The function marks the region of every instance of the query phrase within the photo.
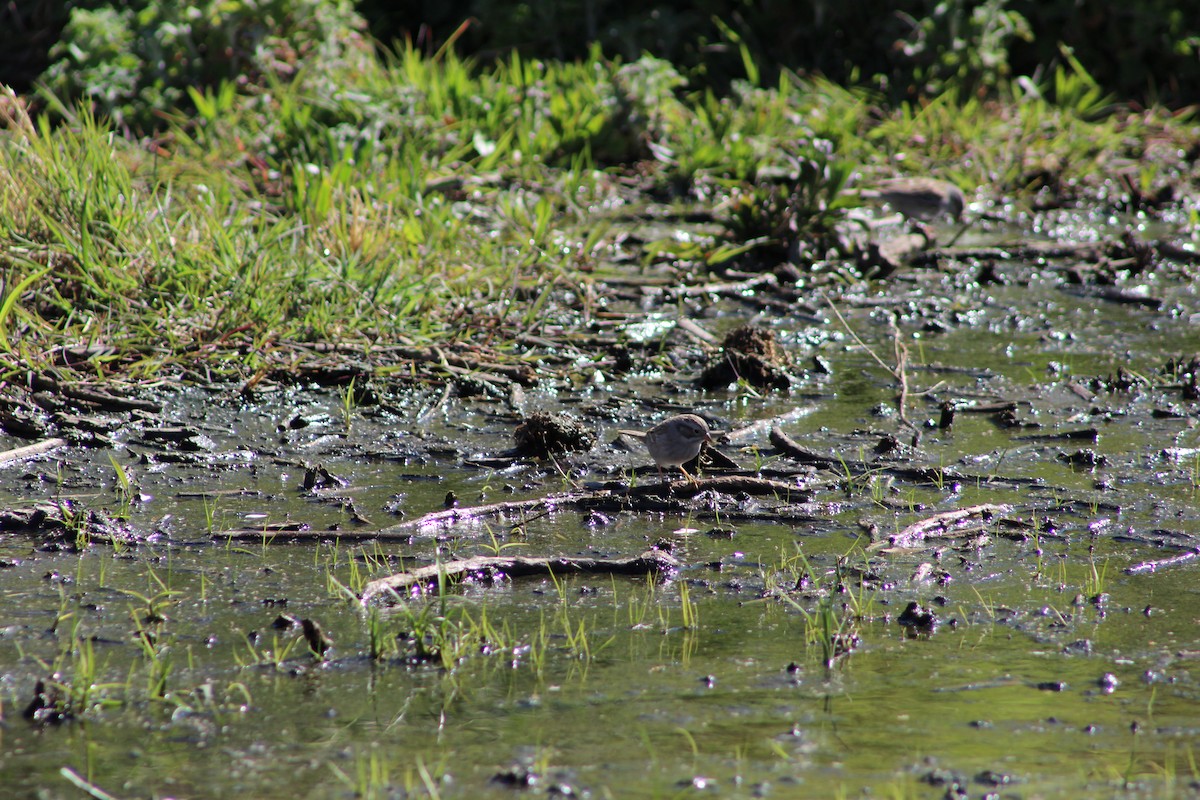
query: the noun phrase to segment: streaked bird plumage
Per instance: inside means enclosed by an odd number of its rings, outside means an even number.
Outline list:
[[[645,432],[622,430],[622,434],[641,439],[658,468],[661,477],[664,467],[678,467],[689,480],[695,480],[687,473],[683,465],[695,458],[699,453],[703,445],[713,441],[710,429],[704,419],[694,414],[681,414],[666,419]]]

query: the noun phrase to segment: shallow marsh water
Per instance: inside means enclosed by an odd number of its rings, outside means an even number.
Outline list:
[[[618,514],[599,526],[569,511],[530,521],[520,534],[501,522],[424,531],[408,542],[352,543],[338,535],[374,531],[439,508],[451,490],[463,505],[540,496],[583,482],[623,478],[649,459],[612,446],[615,431],[663,417],[649,401],[698,408],[732,427],[804,408],[786,431],[810,446],[857,460],[897,423],[883,411],[894,401],[894,382],[834,324],[761,317],[799,363],[817,352],[833,365],[831,376],[805,375],[789,396],[671,390],[653,370],[562,397],[551,391],[530,390],[523,409],[572,410],[600,433],[592,453],[563,458],[560,469],[531,462],[488,468],[462,462],[506,451],[518,413],[494,402],[417,391],[379,407],[345,409],[337,392],[281,391],[251,403],[230,392],[191,390],[170,396],[165,418],[202,429],[212,446],[181,464],[160,457],[171,448],[120,432],[113,448],[72,449],[0,472],[0,500],[6,507],[72,497],[80,507],[116,510],[114,456],[144,497],[128,511],[140,544],[45,552],[27,533],[0,533],[3,595],[0,781],[9,797],[75,797],[64,767],[118,797],[510,797],[515,791],[600,797],[718,797],[946,796],[956,783],[972,797],[1195,796],[1200,725],[1198,566],[1193,562],[1152,574],[1125,575],[1124,567],[1172,554],[1153,542],[1199,534],[1196,410],[1163,380],[1122,392],[1105,386],[1119,368],[1149,376],[1169,358],[1200,352],[1195,289],[1183,282],[1152,287],[1168,301],[1159,311],[1072,295],[1026,266],[1010,284],[980,288],[965,274],[915,275],[907,300],[898,286],[841,307],[858,335],[880,353],[891,353],[885,314],[870,302],[887,297],[911,353],[913,391],[946,381],[934,396],[912,400],[913,421],[937,420],[939,400],[1013,400],[1023,428],[961,411],[949,432],[928,427],[913,460],[968,476],[958,481],[909,483],[880,471],[814,484],[813,524],[727,523],[704,512],[681,516]],[[665,583],[599,575],[472,586],[373,617],[348,598],[364,581],[402,568],[401,556],[425,561],[485,553],[631,555],[665,541],[685,567]],[[494,625],[505,646],[488,650],[477,634],[453,670],[398,657],[369,658],[372,623],[394,642],[426,610]],[[1022,535],[888,552],[869,545],[919,519],[982,503],[1012,503],[1028,519]],[[95,685],[74,721],[36,727],[20,718],[37,682],[55,670],[76,687],[91,657]],[[859,643],[827,669],[812,636],[822,589],[832,589],[832,609]],[[226,541],[220,533],[291,520],[329,534],[317,543]],[[271,627],[280,614],[316,620],[334,643],[322,661],[292,631]],[[913,600],[935,611],[940,625],[916,635],[897,620]],[[745,467],[779,465],[764,437],[751,449],[725,448]],[[302,491],[305,464],[321,464],[346,485]],[[725,306],[722,317],[701,321],[718,334],[753,315]],[[1085,447],[1107,461],[1098,467],[1074,466],[1059,458]],[[798,553],[805,555],[817,584],[801,588]],[[837,593],[838,573],[869,575]],[[1095,441],[1054,437],[1094,426]],[[1099,377],[1090,399],[1069,388]],[[920,309],[939,297],[938,327]]]

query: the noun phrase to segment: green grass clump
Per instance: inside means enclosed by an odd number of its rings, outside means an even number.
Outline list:
[[[1070,62],[1041,84],[1014,80],[1005,99],[985,101],[950,89],[933,99],[882,110],[873,95],[787,74],[765,87],[752,60],[724,94],[691,86],[672,64],[648,55],[624,64],[595,50],[577,63],[547,62],[510,54],[486,66],[456,55],[451,42],[431,55],[407,45],[386,56],[299,63],[293,74],[260,73],[258,83],[220,81],[187,87],[187,112],[166,112],[167,128],[153,139],[131,141],[114,123],[80,110],[29,119],[11,92],[2,108],[9,124],[0,133],[0,377],[61,364],[63,349],[85,354],[84,373],[141,380],[170,373],[238,377],[297,367],[296,342],[320,341],[367,353],[379,342],[486,342],[504,351],[517,334],[550,322],[578,323],[571,298],[584,297],[606,250],[609,218],[649,199],[680,199],[710,207],[726,234],[707,241],[649,243],[644,260],[690,258],[709,268],[749,256],[769,268],[782,259],[829,257],[856,184],[899,172],[938,175],[994,195],[1016,196],[1049,187],[1061,197],[1101,186],[1113,171],[1148,195],[1162,182],[1190,179],[1187,164],[1135,159],[1141,141],[1165,129],[1185,145],[1188,136],[1166,119],[1117,113],[1079,64]]]

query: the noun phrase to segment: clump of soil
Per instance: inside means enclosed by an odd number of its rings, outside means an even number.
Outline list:
[[[514,433],[516,449],[522,455],[543,458],[553,454],[575,451],[587,451],[592,447],[595,437],[594,433],[580,422],[569,415],[535,412],[517,427]]]
[[[742,379],[756,388],[771,389],[787,389],[790,385],[790,380],[785,370],[788,364],[787,356],[779,345],[773,332],[759,326],[743,325],[730,332],[722,342],[722,351],[711,360],[700,377],[700,384],[706,388],[721,388]]]

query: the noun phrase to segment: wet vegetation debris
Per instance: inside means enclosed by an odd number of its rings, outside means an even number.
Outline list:
[[[310,651],[319,658],[324,658],[327,651],[334,645],[330,636],[324,632],[319,624],[310,618],[302,618],[300,622],[303,637]]]
[[[939,624],[939,620],[935,612],[923,606],[918,601],[910,601],[905,608],[897,618],[897,623],[911,632],[925,634],[932,634]]]
[[[722,341],[721,350],[710,359],[699,380],[701,386],[712,389],[725,387],[742,382],[759,389],[776,390],[787,390],[791,384],[791,379],[786,371],[789,361],[786,353],[780,345],[774,332],[761,326],[746,324],[733,329]]]
[[[349,481],[336,475],[323,465],[314,465],[305,468],[302,486],[305,492],[312,492],[323,489],[348,486]]]
[[[538,411],[531,414],[516,428],[513,435],[517,453],[524,456],[539,458],[546,458],[569,452],[585,452],[591,449],[595,441],[595,433],[583,423],[569,414]]]
[[[71,721],[75,716],[61,689],[61,676],[56,674],[49,682],[39,679],[35,684],[33,696],[23,710],[22,715],[25,720],[37,725],[58,725]]]
[[[1106,466],[1108,463],[1108,458],[1092,449],[1088,448],[1084,448],[1068,453],[1061,453],[1056,457],[1061,461],[1075,467],[1087,469],[1094,469]]]

